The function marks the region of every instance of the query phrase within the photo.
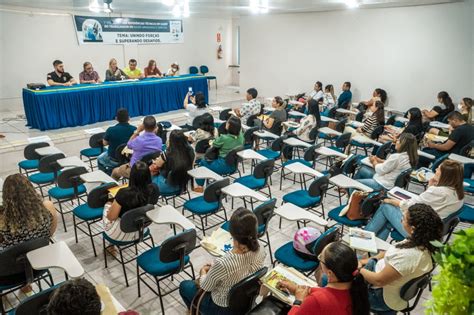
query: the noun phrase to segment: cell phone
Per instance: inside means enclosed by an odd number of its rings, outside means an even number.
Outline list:
[[[404,200],[412,199],[411,198],[411,197],[407,195],[402,193],[403,192],[397,191],[393,194],[396,196]]]
[[[193,91],[192,87],[189,87],[188,90],[189,95],[193,95]]]

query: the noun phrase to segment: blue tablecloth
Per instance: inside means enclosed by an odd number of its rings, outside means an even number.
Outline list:
[[[208,90],[207,79],[200,75],[183,75],[171,78],[149,79],[127,82],[106,82],[102,84],[82,84],[69,87],[49,87],[39,91],[23,89],[23,103],[28,125],[33,128],[45,130],[85,125],[114,119],[117,109],[122,108],[128,109],[130,117],[155,114],[183,108],[183,100],[190,86],[194,92],[203,92],[208,102]]]

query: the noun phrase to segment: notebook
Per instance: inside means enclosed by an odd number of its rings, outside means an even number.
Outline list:
[[[377,248],[375,236],[374,232],[366,231],[361,229],[353,228],[349,228],[349,246],[355,249],[359,250],[373,253],[377,253]]]
[[[232,237],[229,232],[223,229],[219,228],[212,233],[211,236],[206,236],[201,240],[200,245],[205,249],[211,254],[215,256],[222,256],[231,251],[233,247],[233,241]]]
[[[401,201],[408,200],[412,198],[417,195],[405,190],[398,187],[395,187],[388,191],[387,195],[392,198],[397,199]]]

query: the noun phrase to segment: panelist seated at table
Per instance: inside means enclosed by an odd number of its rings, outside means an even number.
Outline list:
[[[96,289],[92,283],[82,277],[78,279],[70,280],[62,284],[52,293],[48,304],[46,308],[46,314],[51,315],[58,315],[62,314],[75,315],[85,314],[92,315],[100,315],[102,306],[101,301]]]
[[[172,63],[166,74],[166,76],[178,76],[180,68],[178,63],[177,62],[173,62],[175,63]]]
[[[150,60],[147,67],[144,68],[144,76],[148,78],[159,78],[163,77],[163,75],[156,65],[156,61],[154,60]]]
[[[310,288],[310,287],[298,285],[288,280],[281,281],[277,283],[278,288],[287,292],[295,296],[295,300],[291,309],[288,314],[293,315],[326,314],[369,314],[370,308],[367,286],[363,278],[358,269],[358,262],[356,252],[348,246],[341,242],[332,242],[325,247],[318,258],[320,265],[317,273],[317,280],[321,287]]]
[[[241,118],[242,124],[252,126],[253,122],[248,121],[248,117],[258,115],[262,111],[262,107],[259,101],[256,99],[258,95],[258,91],[254,88],[247,89],[246,97],[247,103],[242,104],[242,108],[234,108],[233,110],[237,116]]]
[[[109,62],[109,67],[106,71],[106,81],[118,81],[126,79],[130,79],[129,78],[126,73],[122,70],[118,68],[117,64],[117,60],[115,58],[111,58]]]
[[[79,75],[79,80],[81,84],[96,83],[102,83],[102,81],[99,76],[97,72],[93,69],[91,62],[85,62],[83,65],[84,72],[83,70]]]
[[[123,70],[127,76],[131,79],[139,79],[144,77],[144,74],[143,74],[141,69],[137,67],[137,61],[134,59],[130,59],[129,62],[128,67],[124,68]]]
[[[64,71],[64,67],[63,62],[59,60],[54,60],[53,65],[55,70],[47,75],[47,83],[51,86],[71,86],[77,83],[73,77],[67,72]]]

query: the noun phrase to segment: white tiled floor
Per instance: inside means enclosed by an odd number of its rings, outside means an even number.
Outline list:
[[[142,296],[138,299],[135,263],[131,263],[127,267],[130,286],[126,288],[121,267],[117,262],[109,258],[109,267],[105,270],[101,240],[97,237],[95,243],[99,257],[94,257],[89,238],[79,231],[79,242],[75,243],[71,215],[66,216],[68,232],[64,232],[61,224],[58,225],[58,230],[54,237],[57,240],[64,240],[68,244],[83,266],[86,272],[85,277],[94,283],[107,285],[113,294],[122,304],[125,308],[137,310],[142,314],[160,314],[159,299],[149,289],[142,285]],[[69,156],[78,155],[80,148],[87,147],[88,136],[82,131],[88,128],[109,126],[112,122],[97,123],[91,126],[86,126],[43,132],[26,129],[24,121],[7,120],[21,113],[21,108],[12,111],[0,113],[3,119],[0,131],[8,137],[0,142],[0,156],[1,170],[0,177],[4,177],[17,171],[16,163],[22,159],[22,151],[28,137],[43,135],[49,135],[58,147]],[[274,217],[271,222],[269,230],[273,251],[285,243],[291,240],[297,228],[296,223],[283,221],[282,229],[278,228],[278,218]],[[217,95],[211,90],[211,103],[229,106],[240,103],[242,96],[229,89],[222,88],[217,91]],[[186,314],[186,310],[177,291],[165,297],[164,301],[167,314]],[[283,189],[279,191],[279,174],[273,174],[272,192],[277,199],[280,206],[282,195],[300,188],[289,181],[283,182]],[[197,272],[203,264],[212,261],[212,257],[200,247],[191,253],[191,259]],[[168,225],[151,225],[151,232],[156,243],[160,243],[173,233]],[[177,124],[184,123],[184,116],[178,112],[162,114],[157,116],[162,120],[171,120]],[[329,196],[324,201],[326,212],[339,204],[337,198]],[[422,304],[431,296],[427,289],[414,314],[423,314]],[[55,283],[65,280],[62,271],[54,271]],[[232,212],[230,200],[224,204],[229,217]],[[14,296],[10,295],[7,302],[14,304],[18,303]],[[241,201],[235,200],[234,209],[242,205]],[[266,264],[270,266],[270,260],[267,254]],[[132,119],[137,122],[139,117]],[[25,298],[20,293],[19,298]],[[175,281],[175,286],[180,282]],[[250,169],[248,164],[246,170]]]

